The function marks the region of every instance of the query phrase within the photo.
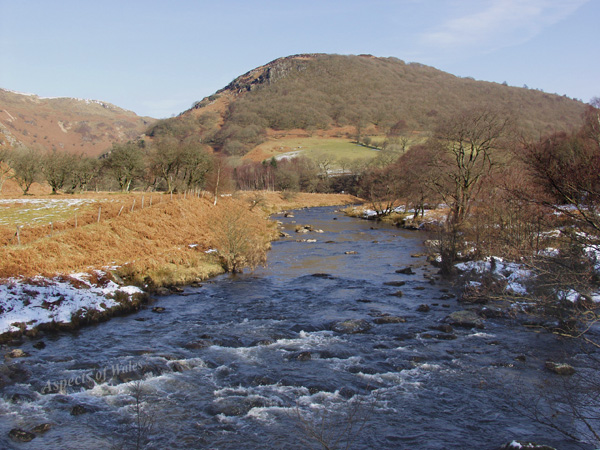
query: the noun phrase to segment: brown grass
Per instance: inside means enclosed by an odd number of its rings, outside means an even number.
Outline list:
[[[219,259],[205,253],[216,241],[215,232],[211,227],[226,211],[236,207],[244,207],[248,212],[245,218],[246,223],[265,242],[265,249],[271,236],[269,226],[262,213],[249,211],[245,203],[232,199],[223,199],[216,208],[207,199],[189,198],[185,200],[174,200],[131,212],[112,219],[70,229],[49,237],[43,237],[23,246],[6,246],[0,249],[0,277],[45,275],[49,276],[59,273],[69,273],[110,266],[121,266],[119,273],[135,283],[152,282],[158,284],[181,283],[209,276],[222,271]]]
[[[347,194],[331,194],[313,193],[293,192],[253,191],[242,191],[235,194],[237,198],[244,199],[248,204],[260,198],[264,210],[271,214],[287,210],[310,207],[333,206],[355,204],[363,202],[360,198]]]
[[[357,199],[348,195],[308,194],[298,193],[291,198],[280,193],[265,192],[261,193],[238,193],[231,197],[220,198],[216,207],[207,199],[193,197],[187,199],[156,195],[152,206],[141,209],[140,196],[117,196],[112,200],[105,195],[101,203],[103,219],[97,224],[97,207],[78,216],[79,226],[75,229],[71,219],[61,224],[54,224],[54,234],[49,237],[47,225],[22,230],[22,246],[15,245],[4,237],[0,249],[0,278],[18,277],[50,276],[115,266],[119,267],[116,273],[127,282],[144,285],[184,284],[230,270],[238,270],[243,266],[253,266],[263,261],[270,242],[276,235],[274,223],[267,220],[267,213],[307,206],[321,206],[354,203]],[[219,254],[204,253],[211,248],[218,248]],[[130,208],[135,197],[138,206],[132,213]],[[235,227],[227,227],[233,216],[237,222]],[[262,200],[259,205],[255,205],[257,196]],[[14,236],[14,229],[5,232]],[[251,245],[238,246],[240,241]],[[124,205],[121,215],[116,216]]]

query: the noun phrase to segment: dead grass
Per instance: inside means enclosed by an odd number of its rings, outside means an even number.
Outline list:
[[[148,193],[144,196],[145,208],[141,209],[141,194],[129,195],[91,195],[96,202],[77,217],[78,225],[75,229],[74,217],[53,224],[52,231],[48,225],[24,227],[20,230],[21,245],[16,245],[14,227],[0,227],[0,278],[43,276],[52,276],[109,267],[118,267],[115,273],[126,282],[141,285],[157,286],[188,283],[210,277],[227,270],[239,270],[245,266],[254,266],[265,261],[267,251],[276,234],[274,223],[267,220],[267,215],[274,212],[311,206],[325,206],[355,203],[359,200],[349,195],[297,193],[291,196],[275,192],[250,193],[242,192],[220,199],[215,208],[210,200],[196,197],[186,198],[154,194],[151,207]],[[261,199],[260,207],[253,207],[258,195]],[[101,222],[97,222],[98,211],[101,207]],[[210,249],[218,249],[219,253],[205,253]]]
[[[260,197],[263,208],[266,212],[270,214],[287,210],[304,208],[307,207],[337,206],[361,203],[363,200],[357,197],[347,194],[330,194],[294,192],[252,191],[241,191],[234,194],[238,198],[243,199],[247,202],[256,202],[258,196]]]
[[[118,273],[129,281],[140,284],[151,282],[158,284],[182,283],[204,278],[223,271],[217,258],[204,252],[215,245],[217,239],[211,225],[218,222],[221,216],[233,208],[245,208],[248,212],[244,217],[248,226],[264,244],[265,252],[274,231],[261,211],[250,211],[246,203],[240,200],[224,197],[215,208],[207,199],[190,198],[164,202],[100,222],[65,230],[52,236],[45,236],[21,246],[5,246],[0,249],[0,278],[18,276],[53,275],[59,273],[69,273],[110,266],[120,266]],[[119,204],[110,206],[116,210]]]

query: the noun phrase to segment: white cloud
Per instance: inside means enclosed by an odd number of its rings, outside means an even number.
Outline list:
[[[560,21],[568,16],[589,0],[489,0],[468,3],[475,11],[448,20],[437,29],[429,31],[421,36],[421,41],[425,46],[438,48],[447,51],[462,51],[466,49],[478,49],[485,52],[504,47],[524,42],[539,34],[543,29]],[[459,2],[464,7],[466,2]]]

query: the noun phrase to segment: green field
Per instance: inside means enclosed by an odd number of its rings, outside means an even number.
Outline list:
[[[279,159],[286,156],[304,156],[316,160],[326,157],[333,161],[338,161],[342,159],[351,160],[368,160],[377,156],[380,151],[357,144],[348,139],[338,138],[308,137],[299,137],[297,138],[285,138],[268,141],[260,145],[251,152],[251,159],[256,160],[267,160],[273,157]]]

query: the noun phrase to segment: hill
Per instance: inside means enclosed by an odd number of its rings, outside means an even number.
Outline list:
[[[39,146],[49,150],[54,149],[92,156],[97,156],[111,146],[112,142],[121,142],[136,138],[146,130],[156,119],[140,117],[134,113],[102,101],[67,98],[43,98],[36,95],[18,93],[0,88],[0,143],[10,144],[21,143],[28,146]]]
[[[229,155],[243,155],[265,141],[303,131],[304,135],[351,137],[362,134],[378,136],[411,132],[427,132],[442,119],[461,109],[485,105],[489,105],[509,111],[514,115],[522,133],[533,136],[557,130],[569,130],[578,124],[585,107],[583,103],[566,97],[535,90],[458,77],[431,67],[416,63],[406,63],[396,58],[381,58],[368,55],[350,56],[319,54],[305,54],[281,58],[247,72],[216,93],[200,101],[177,117],[157,122],[147,132],[152,136],[173,135],[181,139],[198,139]]]

